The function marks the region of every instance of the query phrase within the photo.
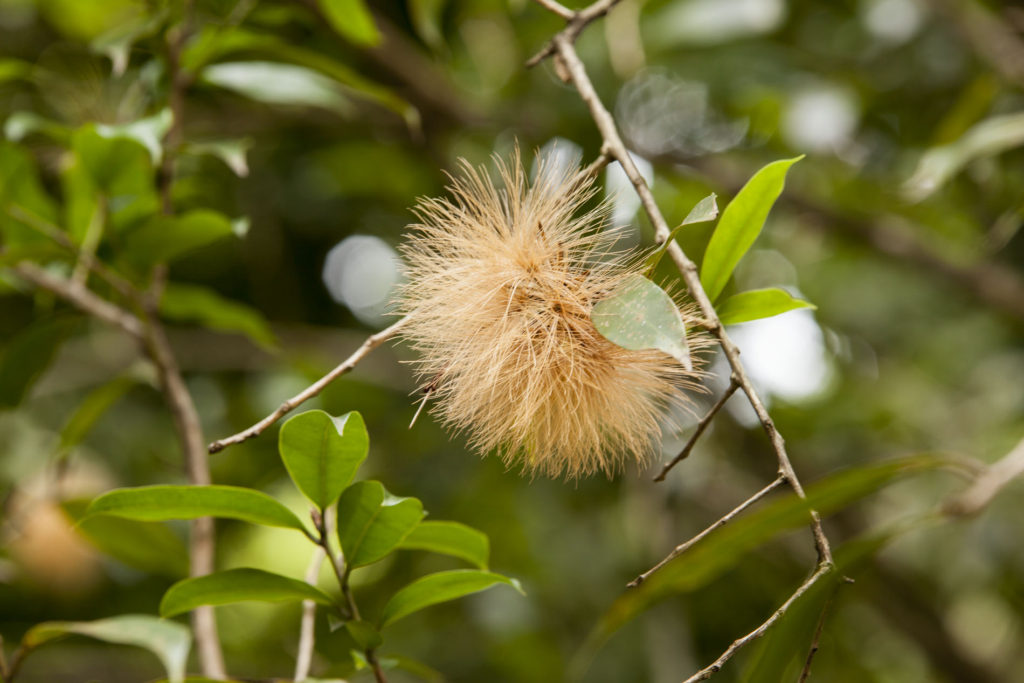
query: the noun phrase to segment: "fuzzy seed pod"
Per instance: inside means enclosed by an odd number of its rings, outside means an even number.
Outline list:
[[[659,442],[661,419],[670,405],[685,402],[681,389],[694,386],[699,378],[660,350],[629,351],[606,340],[590,321],[591,309],[626,277],[643,269],[637,255],[612,252],[615,236],[606,230],[608,204],[585,210],[596,191],[590,179],[558,165],[553,157],[539,158],[534,182],[527,181],[517,150],[510,163],[495,159],[502,186],[497,188],[484,169],[474,168],[465,161],[449,188],[452,198],[423,199],[414,210],[420,220],[401,249],[407,264],[407,282],[400,288],[395,309],[409,317],[402,334],[421,355],[415,366],[428,398],[437,401],[433,411],[447,426],[467,434],[471,445],[483,454],[498,452],[508,466],[520,464],[527,473],[576,478],[602,471],[611,476],[629,459],[645,464]]]

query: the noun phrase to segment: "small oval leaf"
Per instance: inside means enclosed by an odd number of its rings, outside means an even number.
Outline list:
[[[691,224],[705,222],[713,220],[718,217],[717,195],[712,193],[695,205],[680,225],[673,229],[663,243],[658,246],[645,261],[645,272],[649,274],[653,273],[669,245],[684,227]]]
[[[338,537],[349,569],[370,564],[384,557],[397,547],[420,522],[424,515],[422,504],[418,499],[393,497],[389,494],[379,481],[362,481],[349,486],[341,496],[337,509]]]
[[[751,321],[774,316],[792,310],[803,308],[817,308],[813,304],[793,297],[786,291],[776,288],[766,288],[746,291],[729,297],[718,309],[719,318],[722,324],[727,325]]]
[[[262,570],[250,568],[238,568],[182,580],[171,586],[164,595],[160,605],[160,614],[164,617],[174,616],[204,605],[221,605],[246,601],[279,602],[311,600],[324,605],[333,605],[331,597],[308,583]]]
[[[463,559],[481,569],[486,569],[489,561],[489,540],[486,534],[478,530],[460,523],[448,521],[423,521],[402,541],[399,547],[403,549],[424,550],[447,555]]]
[[[427,607],[478,592],[499,584],[506,584],[525,594],[517,580],[495,573],[485,571],[464,569],[434,573],[414,581],[394,594],[385,606],[381,616],[381,629],[406,616]]]
[[[611,342],[630,350],[658,349],[670,355],[688,370],[692,370],[684,319],[669,295],[655,283],[637,274],[630,274],[610,296],[595,305],[590,316],[598,331]]]
[[[714,301],[725,287],[740,259],[745,255],[760,233],[769,212],[783,190],[786,174],[790,167],[804,157],[800,156],[792,159],[775,161],[765,166],[753,176],[726,207],[706,249],[701,269],[701,282],[709,298]]]
[[[369,440],[363,419],[358,412],[350,412],[336,418],[321,410],[311,410],[292,417],[282,426],[279,437],[279,451],[286,468],[295,484],[305,496],[322,510],[335,502],[351,481],[358,468],[367,456]]]
[[[90,622],[48,622],[39,624],[28,631],[23,639],[24,648],[32,648],[59,637],[71,634],[84,635],[112,643],[138,646],[150,650],[160,659],[167,673],[170,683],[182,683],[185,678],[185,670],[191,642],[190,630],[185,625],[147,615],[123,615]]]
[[[257,524],[297,529],[309,535],[302,522],[287,508],[269,496],[256,490],[238,487],[217,485],[205,486],[186,486],[161,485],[116,489],[94,499],[86,511],[84,520],[96,515],[108,515],[144,521],[163,521],[175,519],[192,519],[209,516],[236,519]]]

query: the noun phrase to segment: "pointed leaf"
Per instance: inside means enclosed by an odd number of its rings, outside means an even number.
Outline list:
[[[598,331],[611,342],[630,350],[658,349],[670,355],[688,370],[692,369],[684,321],[681,314],[669,295],[653,282],[637,274],[630,274],[610,296],[595,305],[590,316]]]
[[[760,233],[770,210],[783,190],[786,174],[790,167],[804,157],[773,162],[760,169],[746,184],[725,209],[707,247],[701,269],[701,281],[709,298],[714,301],[725,287],[740,259],[745,255]]]
[[[345,114],[352,110],[352,105],[335,81],[306,67],[272,62],[256,61],[246,61],[215,64],[205,68],[202,77],[205,82],[236,92],[256,101],[279,105],[320,107],[335,110]]]
[[[695,205],[680,225],[673,229],[663,243],[657,247],[645,261],[644,273],[652,274],[670,244],[686,225],[710,221],[718,217],[719,211],[717,204],[717,196],[714,192]]]
[[[492,572],[473,570],[452,570],[428,575],[409,584],[394,594],[384,608],[381,617],[381,629],[406,616],[427,607],[478,592],[499,584],[507,584],[525,595],[518,581]]]
[[[767,288],[746,291],[729,297],[718,309],[718,315],[723,325],[730,325],[770,317],[792,310],[803,308],[817,308],[813,304],[793,297],[786,291],[776,288]]]
[[[162,316],[169,320],[196,322],[209,329],[225,332],[242,334],[267,351],[276,348],[276,340],[266,320],[260,312],[244,304],[225,298],[210,288],[171,282],[167,285],[160,300],[159,309]]]
[[[185,149],[188,153],[198,155],[207,154],[222,160],[238,177],[247,177],[249,172],[247,155],[254,142],[250,139],[233,139],[229,140],[210,141],[199,143],[191,143]]]
[[[279,450],[283,461],[292,479],[303,494],[322,510],[335,502],[352,480],[358,468],[367,456],[369,439],[362,417],[358,412],[350,412],[336,418],[321,410],[311,410],[292,417],[281,428],[279,438]]]
[[[247,601],[280,602],[311,600],[319,604],[330,605],[334,604],[331,597],[308,583],[262,570],[250,568],[238,568],[182,580],[171,586],[164,595],[160,605],[160,616],[169,617],[184,613],[204,605],[221,605]]]
[[[222,485],[190,486],[160,485],[117,489],[104,494],[93,500],[86,512],[85,519],[98,515],[108,515],[145,521],[163,521],[175,519],[193,519],[206,516],[236,519],[256,524],[296,529],[307,533],[302,523],[289,509],[266,494],[252,489]]]
[[[424,550],[449,555],[463,559],[481,569],[487,569],[489,557],[489,540],[486,534],[473,528],[460,523],[448,521],[423,521],[402,541],[399,547],[403,549]]]
[[[351,485],[342,493],[337,509],[338,525],[338,535],[348,567],[353,568],[370,564],[384,557],[397,547],[402,541],[420,522],[424,514],[421,501],[414,498],[399,498],[390,495],[379,481],[363,481]]]
[[[319,7],[331,25],[338,33],[356,45],[367,46],[374,46],[380,42],[381,36],[374,23],[373,18],[363,0],[318,0]]]
[[[124,253],[133,263],[144,266],[171,261],[188,252],[234,234],[232,223],[229,218],[218,212],[206,209],[196,209],[179,216],[157,216],[139,228],[126,235],[124,246]]]
[[[23,640],[24,645],[30,649],[53,639],[72,634],[84,635],[112,643],[138,646],[150,650],[161,660],[171,683],[180,683],[184,681],[186,664],[191,643],[190,629],[181,624],[146,615],[125,615],[89,622],[48,622],[37,625],[28,631]]]

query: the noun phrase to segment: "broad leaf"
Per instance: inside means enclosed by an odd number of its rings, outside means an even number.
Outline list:
[[[449,555],[463,559],[481,569],[487,569],[489,558],[489,540],[486,534],[473,528],[460,523],[448,521],[422,521],[398,546],[402,549],[424,550]]]
[[[96,124],[96,132],[103,137],[110,139],[122,138],[132,140],[141,145],[148,151],[154,164],[159,164],[163,151],[162,143],[173,122],[173,114],[169,108],[165,108],[156,114],[123,124]]]
[[[362,417],[358,412],[350,412],[336,418],[323,411],[311,410],[292,417],[281,428],[279,436],[279,450],[283,461],[292,479],[303,494],[322,510],[335,502],[352,480],[358,468],[367,456],[369,439]]]
[[[509,585],[525,595],[518,581],[495,573],[477,570],[452,570],[428,575],[409,584],[395,593],[384,607],[380,621],[383,628],[408,615],[430,606],[462,597],[501,584]]]
[[[718,316],[723,325],[730,325],[770,317],[792,310],[803,308],[816,308],[813,304],[793,297],[786,291],[776,288],[766,288],[747,291],[733,295],[727,299],[718,308]]]
[[[248,158],[248,152],[254,142],[250,139],[235,139],[231,140],[220,140],[197,143],[191,143],[186,146],[184,151],[196,155],[210,155],[222,160],[238,177],[247,177],[249,173]]]
[[[203,70],[203,81],[240,94],[257,101],[271,104],[295,106],[315,106],[338,111],[344,114],[352,113],[352,105],[336,83],[327,77],[303,66],[261,61],[247,61],[212,65]]]
[[[0,141],[0,236],[7,247],[28,242],[47,242],[45,237],[12,214],[12,210],[17,207],[46,221],[53,222],[57,216],[57,205],[43,189],[34,160],[23,148],[6,141]]]
[[[380,646],[383,641],[379,631],[371,624],[365,621],[357,620],[351,620],[344,623],[345,629],[355,642],[363,649],[371,649]]]
[[[372,15],[363,0],[318,0],[319,7],[331,25],[338,33],[356,45],[367,46],[374,46],[380,42],[381,36],[374,23]]]
[[[221,239],[232,236],[234,232],[230,219],[218,212],[206,209],[196,209],[179,216],[158,216],[127,235],[124,244],[124,253],[134,263],[145,266],[173,260],[192,250],[202,247]]]
[[[308,534],[302,522],[286,507],[266,494],[252,489],[222,485],[192,486],[160,485],[117,489],[104,494],[93,500],[86,512],[85,519],[98,515],[108,515],[145,521],[163,521],[177,519],[192,519],[209,516],[235,519],[256,524],[296,529]]]
[[[319,604],[334,605],[332,598],[315,587],[305,582],[258,569],[238,568],[182,580],[171,586],[164,595],[160,605],[160,616],[168,617],[187,612],[204,605],[222,605],[246,601],[281,602],[311,600]]]
[[[349,569],[370,564],[384,557],[397,547],[418,524],[424,515],[422,504],[418,499],[394,497],[388,493],[379,481],[363,481],[351,485],[342,494],[337,507],[337,531],[346,562]]]
[[[176,283],[169,283],[165,289],[159,305],[160,314],[166,319],[181,322],[195,322],[209,329],[224,332],[242,334],[264,349],[271,350],[276,347],[276,340],[267,322],[260,312],[244,304],[222,297],[215,291],[206,287]]]
[[[598,331],[611,342],[630,350],[658,349],[670,355],[688,370],[692,369],[684,321],[681,314],[669,295],[653,282],[637,274],[632,274],[625,279],[610,296],[595,305],[590,316]]]
[[[770,210],[783,190],[786,174],[790,167],[802,158],[797,158],[773,162],[760,169],[746,184],[724,210],[706,249],[701,269],[701,282],[709,298],[714,301],[725,287],[738,263],[752,245],[761,231]]]
[[[645,261],[644,273],[652,274],[668,247],[682,229],[689,225],[713,220],[718,217],[719,211],[717,204],[717,195],[712,193],[696,204],[679,226],[673,229],[663,243],[657,247]]]
[[[139,195],[151,193],[153,185],[153,164],[150,148],[133,135],[129,135],[113,127],[87,124],[75,132],[72,137],[72,149],[97,189],[108,196],[127,195]]]
[[[28,393],[32,386],[48,368],[61,344],[78,328],[81,322],[76,316],[60,316],[40,320],[27,327],[14,337],[0,353],[0,408],[9,408],[19,405]]]
[[[191,643],[190,629],[181,624],[146,615],[124,615],[90,622],[45,622],[34,627],[26,633],[22,643],[29,649],[54,639],[71,634],[83,635],[112,643],[137,646],[150,650],[161,660],[171,683],[180,683],[184,681],[186,664]]]

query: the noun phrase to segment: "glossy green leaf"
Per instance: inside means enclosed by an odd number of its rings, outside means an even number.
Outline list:
[[[670,355],[688,370],[692,369],[685,324],[681,314],[669,295],[653,282],[637,274],[630,274],[611,295],[594,306],[590,317],[598,331],[611,342],[630,350],[658,349]]]
[[[86,512],[86,519],[98,515],[108,515],[144,521],[163,521],[175,519],[191,519],[208,516],[234,519],[262,525],[297,529],[306,533],[304,525],[289,509],[266,494],[252,489],[221,485],[189,486],[159,485],[130,488],[115,489],[100,496],[93,500]]]
[[[0,353],[0,408],[9,408],[19,405],[26,396],[33,385],[42,375],[50,365],[60,346],[79,326],[81,322],[77,317],[68,316],[41,319],[20,331]]]
[[[292,479],[305,496],[322,510],[335,502],[352,480],[357,470],[368,455],[369,438],[361,415],[357,412],[350,412],[336,418],[321,410],[311,410],[292,417],[282,427],[279,434],[279,450],[283,461]]]
[[[179,216],[157,216],[126,236],[124,244],[124,252],[131,261],[140,265],[152,265],[158,263],[171,261],[193,250],[234,235],[232,224],[229,218],[218,212],[205,209],[196,209]]]
[[[682,230],[688,225],[714,220],[719,215],[716,193],[712,193],[694,206],[680,225],[673,229],[665,241],[652,252],[646,259],[644,272],[651,274],[657,266],[669,245]]]
[[[318,4],[331,26],[341,35],[356,45],[367,46],[373,46],[379,44],[381,37],[374,22],[372,15],[363,0],[318,0]]]
[[[278,105],[322,107],[350,115],[354,109],[345,94],[333,80],[306,67],[263,61],[247,61],[215,64],[205,68],[202,77],[204,82],[238,93],[256,101]]]
[[[61,431],[59,448],[63,453],[79,444],[91,430],[93,426],[109,409],[113,404],[138,383],[136,377],[122,376],[100,385],[83,398],[65,424]]]
[[[422,504],[418,499],[395,497],[388,493],[379,481],[363,481],[351,485],[342,494],[337,507],[337,532],[348,568],[354,568],[370,564],[384,557],[397,547],[418,524],[424,515]]]
[[[467,561],[480,569],[487,569],[489,558],[489,540],[486,534],[478,530],[460,523],[448,521],[423,521],[402,541],[399,547],[405,549],[424,550],[456,557]]]
[[[746,184],[724,210],[706,249],[701,269],[701,282],[709,298],[714,301],[724,289],[740,259],[745,255],[760,233],[769,212],[782,191],[788,169],[804,156],[773,162],[760,169]]]
[[[380,646],[383,640],[378,630],[371,624],[367,622],[359,620],[350,620],[344,623],[345,629],[355,642],[363,649],[372,649]]]
[[[105,554],[127,565],[148,573],[177,579],[187,576],[189,572],[188,550],[183,540],[165,524],[157,522],[147,522],[102,515],[92,517],[77,524],[76,529],[89,543]],[[89,500],[62,502],[63,509],[74,520],[79,521],[88,509]]]
[[[246,601],[281,602],[311,600],[319,604],[333,605],[332,598],[315,587],[305,582],[258,569],[248,568],[238,568],[182,580],[171,586],[164,595],[160,605],[160,614],[165,617],[175,616],[204,605],[222,605]]]
[[[430,606],[452,600],[502,584],[508,585],[525,595],[518,581],[502,575],[485,571],[467,569],[439,572],[420,578],[396,592],[384,607],[380,622],[383,628],[408,615]]]
[[[264,349],[271,350],[276,348],[276,340],[266,320],[260,312],[244,304],[223,297],[213,290],[202,286],[177,283],[168,283],[159,304],[159,310],[162,317],[177,322],[195,322],[208,329],[224,332],[242,334]]]
[[[770,317],[792,310],[803,308],[816,308],[813,304],[793,297],[784,290],[776,288],[766,288],[747,291],[733,295],[724,301],[718,308],[718,315],[722,324],[729,325]]]
[[[73,634],[82,635],[117,644],[132,645],[150,650],[160,659],[171,683],[183,683],[191,640],[190,630],[182,624],[146,615],[124,615],[90,622],[45,622],[30,629],[23,638],[23,644],[28,648],[33,648],[60,637]]]

